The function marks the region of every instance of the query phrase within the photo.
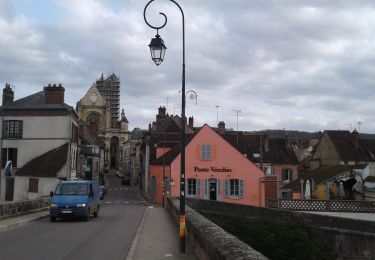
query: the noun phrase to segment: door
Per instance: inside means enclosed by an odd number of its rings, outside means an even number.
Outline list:
[[[14,178],[10,177],[12,178],[7,177],[6,179],[6,183],[5,200],[8,201],[13,201],[14,189]]]
[[[216,200],[217,198],[217,184],[216,179],[211,179],[209,182],[209,196],[210,200]]]
[[[151,203],[156,203],[156,178],[155,176],[151,176],[150,191],[150,197]]]

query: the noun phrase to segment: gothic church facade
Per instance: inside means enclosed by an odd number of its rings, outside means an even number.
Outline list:
[[[93,133],[103,140],[105,144],[105,148],[104,169],[117,169],[121,170],[123,165],[122,151],[124,142],[128,141],[128,121],[122,108],[121,116],[119,119],[120,95],[120,79],[113,73],[105,79],[102,73],[102,75],[90,88],[82,99],[77,104],[77,112],[80,119],[87,123],[88,126],[92,133]]]

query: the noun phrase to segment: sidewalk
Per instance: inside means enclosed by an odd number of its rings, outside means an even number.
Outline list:
[[[184,254],[179,253],[179,241],[177,224],[167,209],[157,206],[148,206],[145,211],[144,215],[138,228],[127,256],[125,260],[142,260],[146,259],[151,260],[180,260],[197,259],[189,246],[187,239],[186,242],[186,253]],[[0,233],[14,227],[32,222],[49,216],[48,210],[41,211],[3,219],[0,220]]]
[[[179,245],[178,228],[176,222],[168,211],[168,210],[159,206],[148,206],[146,210],[140,225],[135,236],[127,257],[126,260],[142,260],[146,259],[155,260],[169,259],[178,260],[197,259],[189,246],[187,239],[186,242],[186,253],[184,254],[179,253]]]
[[[43,210],[31,213],[29,213],[13,217],[6,218],[4,219],[0,219],[0,232],[2,232],[8,229],[21,225],[29,223],[35,221],[39,220],[39,219],[47,217],[49,215],[48,208]]]

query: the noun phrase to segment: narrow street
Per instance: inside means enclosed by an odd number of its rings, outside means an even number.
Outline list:
[[[0,259],[124,259],[127,254],[133,240],[134,235],[145,211],[145,206],[139,197],[138,192],[133,187],[121,185],[121,180],[116,176],[106,176],[107,180],[107,193],[101,204],[101,209],[98,218],[91,218],[89,223],[79,219],[65,220],[59,220],[54,223],[50,222],[49,218],[45,218],[40,221],[17,227],[0,233]]]

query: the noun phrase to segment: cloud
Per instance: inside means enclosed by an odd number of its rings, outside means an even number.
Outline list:
[[[194,116],[196,124],[216,125],[217,120],[225,120],[227,127],[236,128],[237,120],[234,110],[240,109],[239,128],[243,130],[258,130],[267,128],[318,131],[326,129],[349,128],[349,123],[361,121],[363,131],[375,132],[374,109],[372,105],[374,80],[375,4],[371,1],[298,1],[286,0],[279,4],[272,1],[220,0],[190,1],[179,1],[185,13],[186,25],[186,90],[192,89],[198,93],[198,105],[187,102],[187,113]],[[164,12],[168,17],[168,24],[158,32],[164,40],[167,47],[165,62],[157,68],[151,60],[147,45],[156,32],[145,24],[142,12],[147,1],[129,0],[123,1],[115,0],[105,1],[93,0],[75,1],[71,0],[39,1],[26,9],[24,0],[12,1],[0,0],[0,84],[10,83],[16,86],[16,99],[41,90],[47,83],[62,83],[66,89],[66,102],[74,106],[101,73],[108,74],[114,71],[121,79],[121,105],[125,110],[131,128],[137,126],[145,128],[153,121],[159,105],[165,105],[168,99],[168,113],[175,114],[180,113],[181,94],[182,46],[181,16],[177,7],[167,1],[156,1],[151,4],[147,12],[150,22],[157,24],[164,22],[158,12]]]

